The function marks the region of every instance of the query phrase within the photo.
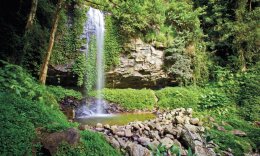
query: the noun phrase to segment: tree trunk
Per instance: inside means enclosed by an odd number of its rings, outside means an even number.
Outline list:
[[[240,59],[241,67],[241,71],[244,72],[247,70],[246,65],[246,60],[244,55],[244,51],[242,50],[240,50],[239,54],[240,52]]]
[[[54,45],[56,30],[57,32],[58,20],[59,22],[59,17],[62,7],[63,0],[59,0],[57,4],[57,8],[54,16],[51,32],[49,42],[48,48],[46,54],[46,56],[43,63],[41,68],[39,80],[41,84],[45,84],[47,75],[48,67],[49,62],[52,51],[53,45]]]
[[[26,25],[25,30],[26,31],[31,28],[32,25],[35,17],[37,8],[38,0],[32,0],[31,4],[31,8],[27,21]]]

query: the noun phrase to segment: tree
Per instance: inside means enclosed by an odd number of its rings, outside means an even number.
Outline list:
[[[31,28],[32,25],[35,17],[38,3],[38,0],[32,0],[31,4],[31,8],[27,21],[26,25],[25,30],[26,31]]]
[[[51,56],[52,50],[54,44],[56,31],[57,31],[58,22],[59,22],[60,13],[62,9],[63,0],[59,0],[57,4],[57,7],[54,15],[53,22],[50,35],[48,48],[46,54],[45,58],[40,71],[40,75],[39,79],[40,83],[45,84],[47,75],[49,61]]]

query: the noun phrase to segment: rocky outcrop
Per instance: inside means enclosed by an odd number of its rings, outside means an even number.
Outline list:
[[[116,88],[145,88],[143,87],[150,88],[156,88],[165,86],[173,83],[165,71],[164,73],[163,67],[164,51],[155,49],[153,46],[144,43],[139,39],[134,39],[129,43],[124,46],[124,53],[120,57],[120,64],[114,69],[106,73],[107,87]]]
[[[60,65],[50,65],[48,71],[47,80],[46,78],[46,83],[49,85],[57,85],[67,87],[75,87],[77,83],[77,75],[72,72],[71,69],[74,62],[71,62],[71,63]]]
[[[192,109],[186,109],[182,108],[180,109],[176,109],[169,112],[165,112],[158,115],[158,117],[152,120],[142,122],[138,121],[136,122],[132,122],[127,125],[123,126],[113,126],[98,124],[93,129],[104,134],[111,145],[117,148],[131,156],[149,156],[153,154],[148,150],[151,148],[156,149],[160,143],[168,149],[172,147],[172,146],[179,147],[181,155],[187,155],[188,150],[186,149],[191,148],[193,152],[197,155],[202,156],[215,156],[214,150],[215,144],[206,142],[202,135],[205,130],[206,129],[202,126],[202,122],[197,118],[192,118]],[[168,155],[172,155],[174,154],[169,154],[171,150],[167,150]]]

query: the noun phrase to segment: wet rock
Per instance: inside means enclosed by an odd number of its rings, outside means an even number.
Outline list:
[[[57,152],[59,145],[63,142],[65,142],[72,146],[74,146],[78,144],[80,139],[80,135],[77,129],[73,128],[72,128],[65,130],[66,131],[52,133],[47,135],[44,137],[43,137],[42,141],[41,141],[45,149],[46,149],[52,154],[50,155],[55,155],[56,151]]]

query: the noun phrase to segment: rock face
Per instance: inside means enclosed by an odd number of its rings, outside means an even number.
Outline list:
[[[153,46],[144,43],[139,39],[132,39],[129,43],[124,46],[124,53],[120,57],[120,64],[114,69],[106,73],[107,87],[115,88],[145,88],[143,87],[150,88],[163,87],[163,86],[171,84],[171,80],[168,75],[164,72],[163,67],[164,51],[155,49]]]
[[[131,156],[149,156],[153,154],[149,151],[149,147],[156,149],[160,143],[166,147],[165,153],[169,153],[172,146],[179,147],[182,156],[187,154],[189,146],[195,154],[199,156],[215,156],[213,148],[215,147],[214,144],[210,144],[206,142],[202,134],[205,128],[198,124],[199,120],[198,118],[192,118],[192,109],[186,109],[182,108],[180,109],[176,109],[168,112],[164,112],[158,113],[157,118],[150,120],[142,122],[138,121],[132,122],[127,125],[123,126],[117,126],[115,125],[111,126],[107,125],[105,126],[97,125],[96,127],[92,127],[92,129],[97,131],[103,133],[112,146]],[[183,119],[182,122],[179,122],[180,119]]]
[[[49,85],[58,85],[66,87],[74,87],[77,83],[77,75],[72,72],[71,69],[74,62],[72,62],[67,64],[61,65],[54,65],[56,66],[51,65],[49,66],[47,80],[46,78],[46,83]]]

